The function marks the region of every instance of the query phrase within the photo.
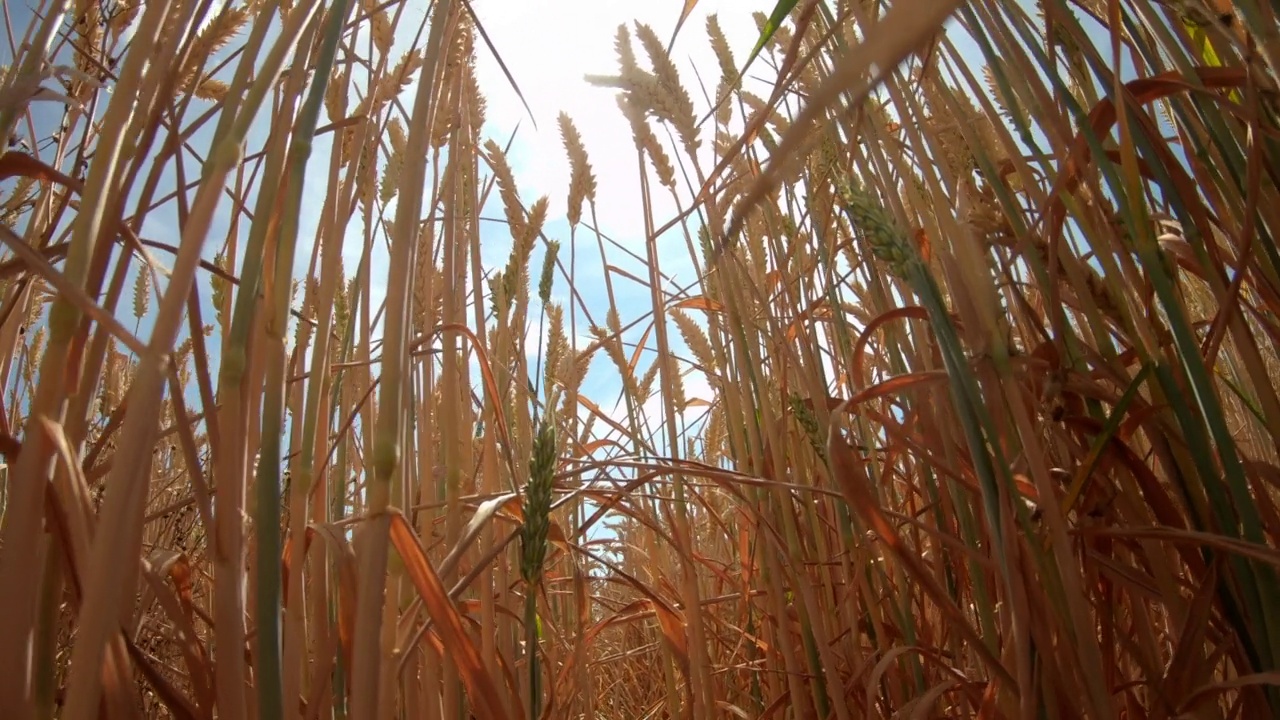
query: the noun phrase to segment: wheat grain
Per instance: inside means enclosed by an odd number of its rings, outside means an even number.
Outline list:
[[[711,12],[706,19],[706,29],[711,47],[715,55],[721,71],[720,84],[725,91],[736,87],[738,76],[738,70],[727,40],[720,26],[717,14]],[[726,95],[718,93],[717,100]]]
[[[568,114],[561,111],[558,117],[562,140],[569,158],[571,171],[569,190],[566,205],[566,214],[571,227],[578,225],[581,219],[582,207],[584,200],[594,203],[597,189],[595,177],[585,148],[582,143],[581,137]]]
[[[521,238],[525,236],[525,229],[526,225],[522,208],[518,199],[515,181],[504,154],[495,141],[491,139],[485,142],[486,157],[493,171],[503,204],[510,232],[513,238]]]
[[[179,88],[184,91],[189,91],[198,86],[197,77],[201,70],[213,55],[231,43],[251,18],[249,6],[225,7],[197,36],[187,61],[179,75]],[[175,13],[169,17],[176,20],[179,16]]]
[[[680,82],[678,70],[665,51],[653,30],[649,26],[637,23],[636,32],[653,66],[663,110],[660,114],[670,120],[675,127],[683,143],[685,151],[692,157],[696,157],[700,144],[693,105],[688,92]]]
[[[150,302],[150,276],[145,268],[139,268],[135,278],[133,293],[133,315],[136,320],[140,320],[147,314]]]

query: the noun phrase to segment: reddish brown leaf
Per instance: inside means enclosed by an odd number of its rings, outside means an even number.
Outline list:
[[[390,538],[404,563],[406,572],[418,592],[440,638],[456,667],[471,700],[481,717],[503,720],[509,717],[498,693],[498,689],[470,635],[464,626],[462,617],[425,554],[417,537],[401,513],[391,513]]]
[[[709,299],[700,295],[688,298],[672,304],[671,308],[680,309],[687,309],[700,310],[708,312],[723,312],[724,308],[723,304],[717,301]]]
[[[833,474],[850,505],[874,531],[881,541],[947,617],[952,626],[981,658],[991,672],[1010,685],[1016,685],[1015,679],[985,644],[959,608],[953,602],[931,573],[923,565],[913,549],[906,547],[893,525],[882,511],[868,484],[868,479],[858,454],[844,439],[834,421],[828,431],[827,452]]]

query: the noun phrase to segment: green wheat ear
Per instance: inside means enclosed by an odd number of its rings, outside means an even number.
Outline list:
[[[905,278],[912,263],[918,259],[901,226],[871,192],[855,180],[842,176],[836,179],[837,189],[845,210],[854,226],[860,229],[874,255],[888,266],[891,273],[899,278]]]
[[[534,445],[530,471],[530,480],[527,487],[524,505],[524,519],[521,529],[521,576],[527,583],[534,584],[541,578],[542,567],[546,554],[546,544],[548,535],[556,450],[555,433],[555,422],[545,414],[541,419]]]
[[[530,479],[526,489],[524,508],[524,519],[521,528],[521,555],[520,572],[526,586],[524,623],[528,663],[530,715],[536,717],[541,707],[541,674],[537,646],[541,628],[541,622],[537,612],[537,595],[541,581],[550,524],[550,514],[556,453],[555,422],[549,413],[544,413],[540,420],[530,465]]]
[[[550,295],[554,278],[555,263],[560,246],[560,242],[552,240],[548,243],[540,278],[538,294],[541,301],[544,306],[550,302]]]
[[[790,403],[793,414],[798,423],[805,433],[808,441],[819,457],[825,462],[827,458],[825,443],[822,438],[818,422],[812,411],[804,402],[800,395],[793,392],[790,396]]]

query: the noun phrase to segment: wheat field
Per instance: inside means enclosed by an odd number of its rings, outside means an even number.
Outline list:
[[[580,71],[629,133],[588,141],[569,113],[529,118],[559,134],[566,183],[552,197],[520,190],[510,137],[488,132],[492,97],[527,99],[484,22],[504,9],[496,0],[34,0],[4,4],[0,110],[0,456],[0,715],[9,720],[158,718],[240,720],[773,718],[1280,719],[1280,251],[1280,24],[1275,3],[1255,0],[793,0],[733,10],[753,17],[755,47],[729,41],[716,15],[673,1],[663,27],[633,21],[616,27],[613,63]],[[601,178],[635,177],[623,207],[601,207]],[[630,244],[601,228],[601,214],[634,218]],[[496,63],[505,82],[481,82],[479,60]],[[596,141],[615,165],[592,161]]]

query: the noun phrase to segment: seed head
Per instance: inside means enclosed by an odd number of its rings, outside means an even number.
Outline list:
[[[531,584],[540,580],[546,553],[546,543],[549,532],[552,491],[556,454],[555,425],[553,419],[544,414],[540,421],[539,429],[534,442],[533,455],[530,466],[530,479],[526,488],[521,535],[522,550],[520,572],[525,582]]]
[[[873,254],[888,266],[891,273],[900,278],[904,276],[910,263],[918,260],[901,227],[873,194],[854,180],[842,178],[836,182],[846,211],[855,227],[861,230]]]

